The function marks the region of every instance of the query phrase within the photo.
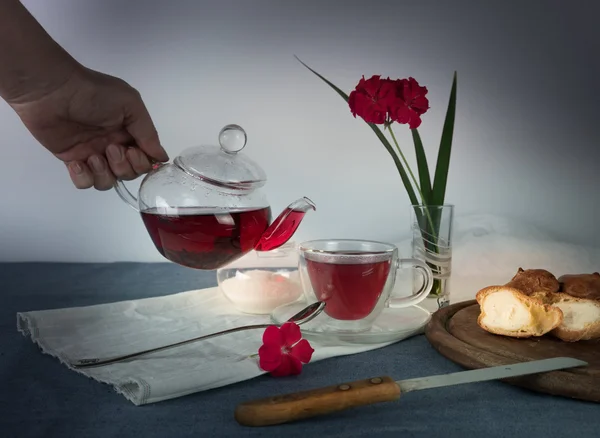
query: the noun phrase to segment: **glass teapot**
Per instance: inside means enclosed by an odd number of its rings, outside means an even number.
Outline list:
[[[234,261],[252,250],[267,251],[280,247],[292,237],[307,211],[316,209],[314,203],[306,197],[294,201],[271,223],[271,210],[267,199],[260,189],[266,183],[266,175],[260,166],[241,152],[247,141],[246,133],[239,125],[227,125],[219,132],[219,146],[201,146],[188,149],[174,159],[172,163],[158,164],[143,178],[137,197],[130,192],[121,180],[117,182],[115,189],[119,196],[139,213],[156,248],[166,259],[183,266],[204,270],[218,269]]]

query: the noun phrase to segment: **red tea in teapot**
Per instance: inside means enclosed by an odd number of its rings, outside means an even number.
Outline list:
[[[176,215],[170,214],[160,214],[154,209],[141,212],[142,218],[157,249],[165,258],[181,265],[193,268],[207,270],[216,269],[235,260],[254,248],[269,225],[272,211],[268,208],[221,212],[215,209],[203,208],[179,208]]]
[[[176,263],[187,267],[205,270],[217,269],[234,261],[253,249],[260,251],[267,251],[285,243],[296,230],[305,212],[292,210],[285,211],[269,226],[271,219],[271,209],[267,207],[258,209],[222,210],[207,208],[177,208],[177,214],[162,214],[155,209],[151,209],[141,212],[142,218],[156,248],[164,257]]]

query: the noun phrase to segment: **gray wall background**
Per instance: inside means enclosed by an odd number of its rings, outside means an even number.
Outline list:
[[[429,89],[430,108],[420,129],[433,170],[454,69],[458,71],[458,114],[446,201],[456,204],[458,215],[485,213],[506,216],[547,230],[557,238],[574,243],[600,245],[597,229],[600,210],[599,181],[600,50],[599,3],[593,0],[557,1],[343,1],[309,0],[290,2],[271,0],[168,1],[116,0],[28,0],[24,2],[54,38],[86,66],[121,77],[140,90],[172,158],[185,147],[215,141],[220,128],[227,123],[240,123],[249,134],[246,152],[263,165],[270,179],[266,188],[275,213],[300,196],[310,196],[319,209],[306,218],[295,239],[346,237],[397,241],[409,234],[409,202],[391,158],[363,121],[353,118],[341,98],[293,59],[295,54],[349,93],[362,75],[412,76]],[[139,217],[112,192],[76,191],[63,166],[36,143],[5,103],[0,104],[3,161],[0,176],[0,260],[113,261],[117,260],[162,261],[149,239]],[[410,161],[415,162],[409,130],[399,125],[395,130]]]

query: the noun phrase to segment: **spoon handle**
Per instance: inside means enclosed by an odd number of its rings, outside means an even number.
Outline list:
[[[118,356],[110,358],[90,358],[78,360],[70,364],[74,368],[88,368],[102,366],[127,360],[133,358],[138,357],[152,353],[161,351],[204,340],[222,335],[245,330],[266,328],[273,324],[260,324],[258,325],[250,325],[238,327],[186,340],[160,347],[150,349],[126,355]]]

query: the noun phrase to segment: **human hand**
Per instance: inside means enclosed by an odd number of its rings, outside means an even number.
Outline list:
[[[80,189],[94,188],[98,190],[107,190],[113,187],[116,179],[131,180],[151,170],[152,160],[162,162],[168,161],[169,157],[160,144],[159,137],[149,114],[138,92],[121,79],[88,69],[80,66],[71,73],[60,86],[38,93],[34,96],[24,96],[8,102],[34,137],[47,149],[66,164],[73,184]]]

